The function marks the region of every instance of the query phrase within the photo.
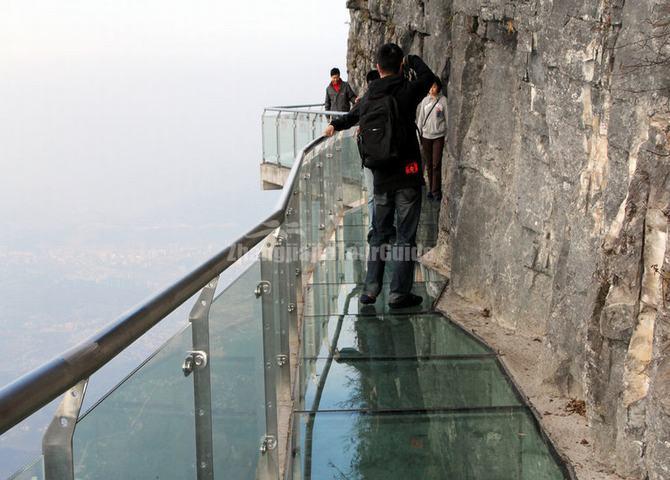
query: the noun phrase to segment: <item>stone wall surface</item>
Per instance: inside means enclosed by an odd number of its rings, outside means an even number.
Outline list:
[[[670,210],[670,130],[668,40],[669,0],[350,0],[349,79],[359,86],[374,63],[374,51],[386,41],[395,41],[408,52],[420,54],[448,86],[449,126],[444,163],[444,198],[441,212],[439,252],[450,261],[452,290],[490,310],[492,320],[517,332],[541,337],[549,350],[537,367],[548,384],[564,393],[585,400],[598,454],[624,478],[669,479],[670,471],[670,250],[667,239]]]

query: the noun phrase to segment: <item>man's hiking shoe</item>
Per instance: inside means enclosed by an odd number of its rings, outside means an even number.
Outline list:
[[[410,293],[402,297],[395,301],[389,303],[389,307],[393,309],[408,308],[420,305],[423,301],[423,297]]]
[[[364,293],[360,295],[359,299],[361,304],[367,305],[374,304],[376,301],[376,297],[369,295]]]

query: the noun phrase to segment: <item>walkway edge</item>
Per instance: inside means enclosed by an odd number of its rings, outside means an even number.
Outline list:
[[[576,414],[570,414],[564,409],[571,400],[543,381],[543,376],[532,367],[539,367],[537,359],[541,358],[546,348],[537,338],[523,337],[497,324],[483,314],[484,307],[468,300],[447,289],[437,303],[436,309],[454,323],[497,352],[500,363],[505,372],[526,401],[541,427],[566,465],[572,478],[578,480],[624,480],[604,464],[598,461],[593,446],[592,432],[585,418]]]

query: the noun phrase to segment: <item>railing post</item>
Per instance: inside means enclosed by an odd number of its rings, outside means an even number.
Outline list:
[[[288,240],[285,228],[281,228],[278,235],[273,251],[271,267],[272,267],[275,288],[273,297],[275,308],[273,313],[275,323],[278,327],[278,351],[276,355],[276,362],[278,369],[277,399],[280,405],[290,404],[291,394],[291,386],[290,373],[291,369],[290,350],[290,325],[289,318],[295,308],[295,304],[291,305],[290,292],[290,274],[289,269],[291,265],[288,257],[289,251]]]
[[[42,439],[42,451],[44,458],[44,468],[45,480],[74,480],[73,437],[78,417],[84,397],[88,379],[81,381],[66,392],[55,414]]]
[[[303,253],[311,258],[311,254],[313,246],[313,230],[312,207],[313,203],[312,192],[312,181],[311,176],[312,160],[303,164],[300,174],[300,189],[302,198],[304,202],[300,210],[301,215],[300,219],[300,228],[303,229],[301,235],[304,234],[303,243]]]
[[[218,276],[202,289],[197,301],[190,312],[189,319],[192,325],[192,342],[193,350],[186,358],[184,365],[184,374],[188,375],[193,372],[195,418],[196,468],[198,480],[213,480],[214,476],[213,468],[212,401],[210,365],[209,314],[218,281]]]
[[[319,238],[318,242],[320,246],[323,246],[327,224],[326,219],[326,209],[325,205],[326,197],[326,185],[324,173],[324,163],[332,160],[333,155],[327,149],[324,153],[320,154],[316,161],[316,170],[318,177],[314,180],[318,190],[319,212],[318,222]]]
[[[281,149],[280,134],[280,130],[281,112],[277,112],[276,123],[275,122],[276,132],[276,137],[277,159],[277,165],[281,167]]]
[[[292,193],[285,219],[287,241],[287,249],[288,293],[288,300],[289,346],[297,346],[299,341],[298,322],[298,310],[299,306],[302,302],[302,276],[300,220],[301,216],[300,201],[300,191],[298,186]]]
[[[266,117],[267,111],[268,110],[264,109],[261,119],[262,119],[261,123],[262,131],[262,163],[266,163],[266,151],[265,147],[266,131]]]
[[[297,126],[299,114],[298,112],[294,113],[293,122],[293,155],[294,159],[296,157],[299,150],[297,143]]]
[[[335,223],[339,217],[340,211],[343,211],[343,190],[344,186],[343,177],[343,165],[342,138],[341,134],[334,138],[334,152],[333,157],[329,163],[332,172],[329,176],[340,180],[331,185],[330,189],[332,193],[332,197],[329,204],[331,219],[331,223],[335,229],[335,248],[333,262],[335,266],[334,271],[336,282],[340,282],[340,272],[343,267],[340,261],[340,246],[337,241],[342,239],[340,230]]]
[[[315,114],[313,115],[312,116],[312,139],[316,139],[317,137],[316,127],[316,123],[318,116],[319,115]]]
[[[266,430],[264,437],[260,439],[260,456],[256,476],[257,480],[278,480],[279,470],[278,453],[277,449],[278,441],[278,415],[277,406],[278,402],[277,387],[279,361],[277,349],[277,320],[275,314],[276,308],[274,290],[277,286],[273,256],[275,246],[274,235],[270,235],[261,251],[261,282],[256,290],[256,295],[262,303],[262,330],[264,373]]]

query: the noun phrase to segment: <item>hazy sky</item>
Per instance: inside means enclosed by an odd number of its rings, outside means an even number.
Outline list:
[[[343,1],[312,0],[268,1],[185,0],[0,0],[0,232],[8,226],[75,224],[100,221],[112,222],[183,221],[195,215],[201,223],[208,209],[216,222],[238,221],[224,218],[239,197],[251,195],[251,204],[269,198],[257,189],[261,149],[260,115],[264,105],[321,102],[331,66],[345,64],[348,13]],[[247,208],[240,213],[252,215]]]
[[[82,340],[160,287],[170,283],[263,218],[278,194],[260,191],[261,115],[264,106],[322,102],[331,66],[345,67],[348,13],[343,0],[248,0],[0,0],[0,330],[0,378],[3,384]],[[52,414],[47,412],[31,428],[11,437],[0,437],[0,478],[38,453],[40,433],[33,431]],[[170,333],[151,331],[145,348],[157,345]],[[121,370],[137,364],[137,358],[126,354]]]

